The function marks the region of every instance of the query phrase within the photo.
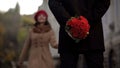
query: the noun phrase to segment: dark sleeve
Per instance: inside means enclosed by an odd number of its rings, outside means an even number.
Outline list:
[[[49,0],[49,4],[48,2],[49,7],[56,19],[60,25],[65,25],[67,20],[71,17],[68,13],[64,7],[63,7],[61,2],[57,0]]]
[[[95,20],[97,20],[101,19],[108,9],[110,4],[110,0],[95,0],[94,5],[94,9],[93,7],[92,12],[93,16],[92,14],[93,17],[91,17]]]

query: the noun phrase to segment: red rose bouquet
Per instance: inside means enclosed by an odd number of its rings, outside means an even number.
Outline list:
[[[77,18],[76,17],[72,17],[71,19],[67,21],[65,29],[68,34],[72,39],[76,40],[76,42],[80,40],[85,39],[89,33],[90,26],[87,19],[85,17],[81,16]]]

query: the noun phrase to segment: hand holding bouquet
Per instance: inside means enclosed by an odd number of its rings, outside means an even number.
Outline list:
[[[77,41],[81,40],[86,38],[89,33],[90,26],[87,19],[85,17],[81,16],[77,18],[76,17],[72,17],[71,19],[67,21],[65,29],[69,36],[73,39]]]

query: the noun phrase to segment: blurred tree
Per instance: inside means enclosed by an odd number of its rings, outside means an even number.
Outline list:
[[[5,34],[5,29],[4,26],[2,24],[0,24],[0,50],[4,43],[4,34]],[[1,22],[0,22],[1,23]]]
[[[25,39],[26,35],[27,37],[27,32],[28,32],[26,28],[25,27],[21,27],[19,30],[17,38],[19,46],[18,53],[18,57],[20,53],[24,43]]]
[[[18,3],[17,3],[15,8],[11,9],[10,9],[6,12],[0,12],[0,63],[1,61],[5,63],[2,68],[6,68],[4,67],[7,63],[8,65],[8,67],[10,67],[9,64],[11,61],[17,61],[18,58],[22,47],[27,34],[28,34],[28,29],[34,24],[33,15],[20,15],[20,8]]]
[[[22,15],[23,27],[28,27],[28,28],[32,26],[34,24],[34,20],[33,20],[31,15],[24,15],[23,17]]]
[[[19,4],[16,4],[16,5],[15,9],[10,9],[6,12],[2,13],[4,12],[0,12],[0,24],[2,24],[0,27],[0,46],[1,44],[5,45],[0,47],[0,52],[1,56],[0,59],[2,59],[2,61],[7,61],[8,62],[15,61],[17,56],[16,54],[18,54],[18,52],[19,46],[17,45],[19,45],[18,42],[17,38],[19,27],[20,29],[20,23],[22,22],[20,12],[19,14],[20,11]],[[3,35],[5,36],[1,36],[1,31],[2,33],[5,31],[5,33]],[[4,30],[2,29],[6,29]]]

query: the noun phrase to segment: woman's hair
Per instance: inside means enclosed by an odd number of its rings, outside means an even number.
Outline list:
[[[40,25],[40,22],[35,22],[34,26],[37,27],[35,26]],[[48,21],[47,22],[46,20],[45,25],[50,25]]]
[[[42,23],[37,22],[35,23],[33,28],[33,32],[37,33],[41,33],[41,31],[47,32],[51,30],[52,29],[51,26],[47,20],[45,23],[45,26],[41,27],[37,27]]]

